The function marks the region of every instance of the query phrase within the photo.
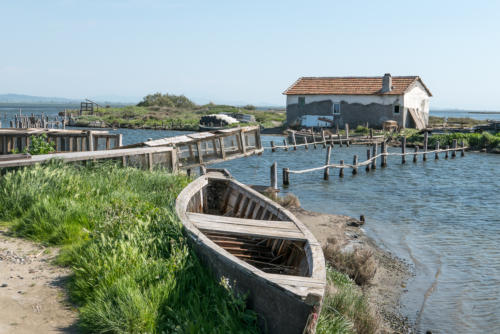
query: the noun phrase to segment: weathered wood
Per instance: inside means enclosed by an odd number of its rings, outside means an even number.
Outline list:
[[[347,123],[346,122],[345,127],[346,140],[349,141],[349,124]]]
[[[110,138],[108,137],[106,137],[105,145],[107,146],[105,146],[107,151],[108,150],[111,148],[110,143]]]
[[[327,147],[325,163],[326,166],[330,165],[331,145]],[[329,167],[326,167],[324,170],[324,180],[328,180],[329,178]]]
[[[308,148],[307,136],[304,136],[305,146],[306,151]]]
[[[278,179],[277,172],[277,164],[275,161],[271,166],[270,173],[271,183],[271,187],[276,190],[278,189],[278,182],[277,177]]]
[[[440,142],[438,141],[436,141],[435,148],[435,159],[438,160],[439,158]]]
[[[341,167],[339,169],[339,177],[343,178],[344,176],[344,169],[345,168]],[[343,166],[344,164],[344,160],[340,160],[340,165]]]
[[[297,145],[296,140],[295,131],[292,131],[292,136],[293,146],[294,150],[297,150]]]
[[[224,143],[224,139],[223,137],[219,137],[218,140],[219,140],[219,144],[220,148],[221,156],[222,159],[226,159],[226,155]]]
[[[416,163],[417,163],[418,160],[417,157],[419,150],[419,146],[417,145],[415,145],[415,149],[414,147],[415,153],[413,157],[413,162]]]
[[[406,137],[402,137],[401,142],[402,158],[402,164],[405,164],[406,162],[406,155],[405,157],[406,151]]]
[[[314,132],[312,135],[313,145],[315,150],[317,148],[317,144]]]
[[[450,146],[448,145],[446,145],[445,158],[446,159],[448,159],[449,155],[449,150]]]
[[[339,147],[342,147],[342,141],[340,133],[338,133],[338,135]]]
[[[288,151],[288,145],[286,139],[283,139],[283,143],[285,151]]]
[[[198,156],[198,162],[201,164],[203,164],[203,153],[201,147],[200,141],[198,141],[197,140],[196,145]]]
[[[370,139],[373,139],[373,130],[371,127],[369,130],[369,135]]]
[[[367,149],[366,154],[367,152],[366,156],[367,154],[367,160],[370,160],[371,158],[371,150],[369,149]],[[366,167],[366,171],[369,172],[370,170],[370,164],[367,164]]]
[[[424,144],[423,151],[424,149],[423,157],[423,161],[425,161],[427,160],[427,156],[426,152],[428,151],[428,131],[425,131],[424,134]]]
[[[455,158],[456,156],[457,143],[457,139],[453,139],[452,144],[452,149],[453,147],[452,154],[452,158]]]
[[[271,148],[272,152],[275,152],[276,150],[275,146],[274,141],[271,141],[270,144],[271,144]]]
[[[376,143],[374,143],[372,149],[372,157],[374,157],[372,161],[372,169],[376,169],[377,167],[377,163],[376,165],[377,159],[376,157],[378,153],[378,144]]]
[[[381,167],[387,167],[387,156],[385,154],[387,153],[387,145],[385,141],[384,140],[381,144],[381,153],[385,155],[383,155],[381,157]]]
[[[465,147],[464,142],[465,141],[461,140],[461,155],[462,157],[465,156]]]
[[[357,168],[358,160],[358,155],[354,155],[353,160],[353,166],[354,166],[352,170],[352,174],[355,175],[358,173],[358,166]]]
[[[239,133],[239,137],[241,144],[241,150],[243,154],[245,154],[247,150],[246,147],[245,136],[242,128]]]
[[[283,168],[283,185],[289,185],[289,168]]]
[[[88,131],[87,136],[87,150],[90,151],[94,151],[93,138],[93,131]]]

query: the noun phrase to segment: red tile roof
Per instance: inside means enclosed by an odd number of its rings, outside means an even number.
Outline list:
[[[284,92],[285,95],[400,95],[406,92],[414,82],[419,81],[431,97],[432,95],[419,76],[392,76],[392,83],[393,89],[385,93],[381,93],[382,85],[382,77],[301,77]]]

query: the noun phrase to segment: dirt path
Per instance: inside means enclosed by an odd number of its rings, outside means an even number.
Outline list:
[[[69,270],[52,265],[51,261],[56,255],[56,250],[52,249],[48,250],[32,242],[7,236],[5,230],[0,230],[0,334],[9,333],[21,334],[26,333],[77,333],[75,324],[77,317],[76,313],[66,301],[65,293],[61,285],[69,274]]]

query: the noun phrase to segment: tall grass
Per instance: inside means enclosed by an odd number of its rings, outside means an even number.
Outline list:
[[[257,333],[256,315],[246,309],[244,301],[231,293],[228,288],[213,279],[190,249],[174,210],[175,197],[188,182],[187,178],[158,171],[152,172],[114,167],[110,165],[83,167],[54,164],[47,166],[36,166],[6,173],[0,179],[0,221],[8,225],[13,234],[51,245],[63,246],[57,263],[72,267],[74,273],[68,285],[71,300],[79,306],[80,326],[86,332],[101,333]]]

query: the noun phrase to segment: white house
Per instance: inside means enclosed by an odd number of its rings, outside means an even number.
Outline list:
[[[328,119],[341,126],[347,123],[352,127],[368,124],[372,127],[381,127],[384,121],[393,120],[397,122],[400,127],[411,127],[421,129],[427,127],[429,116],[429,99],[432,95],[419,76],[392,76],[388,73],[381,77],[301,77],[283,93],[287,98],[287,123],[291,126],[295,125],[323,127],[333,124],[323,120]]]

